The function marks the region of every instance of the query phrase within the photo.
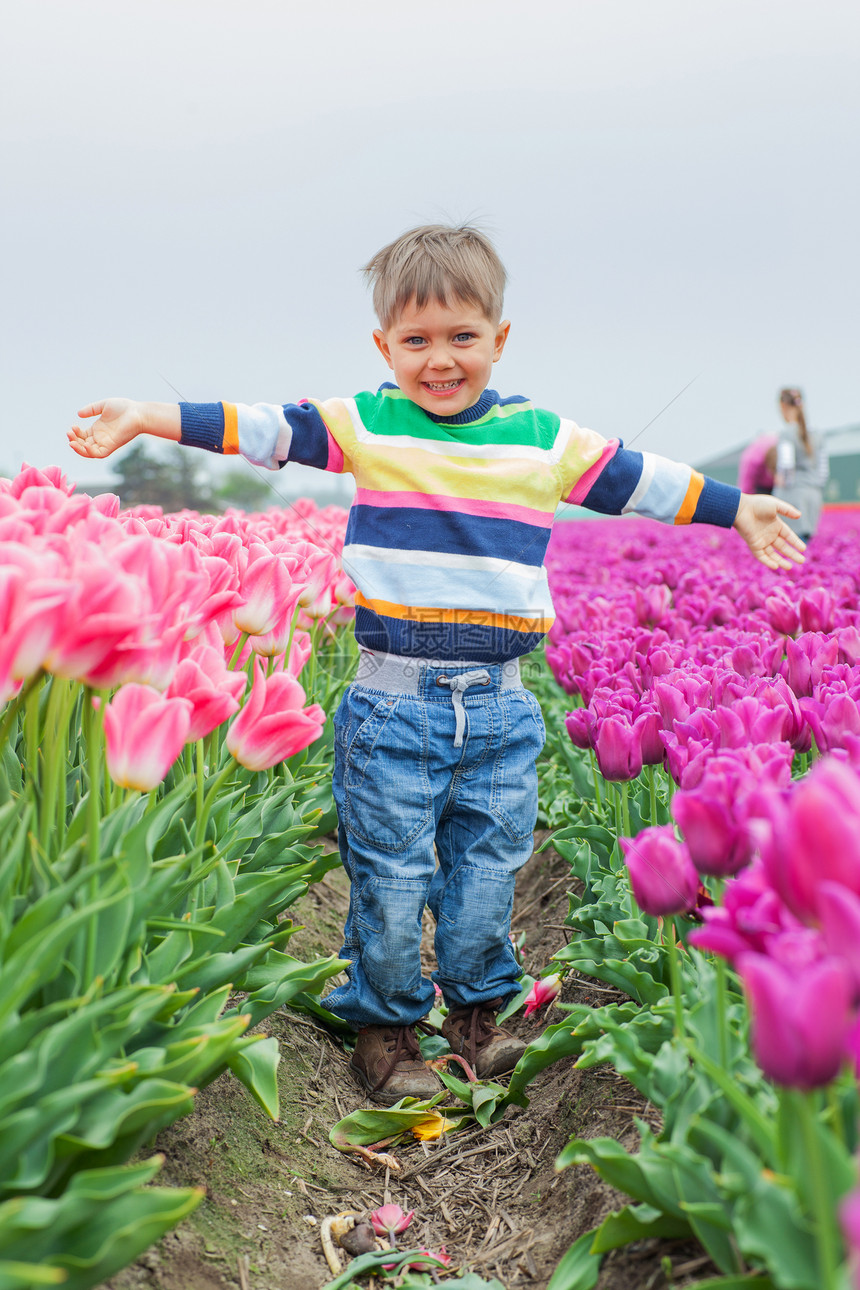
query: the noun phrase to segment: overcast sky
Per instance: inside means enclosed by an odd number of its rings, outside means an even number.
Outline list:
[[[0,360],[3,423],[0,468],[58,463],[83,483],[108,477],[107,463],[81,463],[66,446],[65,431],[80,404],[112,394],[170,400],[169,380],[187,399],[280,402],[374,389],[388,375],[370,339],[374,321],[359,267],[378,247],[417,222],[473,217],[493,234],[511,276],[505,311],[514,325],[495,385],[637,446],[696,463],[778,424],[775,393],[785,383],[804,387],[811,423],[828,428],[860,421],[858,362],[858,218],[860,207],[860,6],[849,0],[433,0],[274,0],[34,0],[6,11],[0,82],[2,289]],[[641,435],[642,428],[692,380],[690,387]]]

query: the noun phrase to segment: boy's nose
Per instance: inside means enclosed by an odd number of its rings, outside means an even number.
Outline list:
[[[455,364],[450,353],[445,349],[440,348],[431,352],[428,360],[428,364],[431,368],[438,369],[449,368]]]

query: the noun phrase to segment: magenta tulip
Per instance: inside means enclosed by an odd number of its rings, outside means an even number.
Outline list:
[[[565,720],[565,726],[572,743],[580,749],[588,749],[592,747],[592,737],[594,722],[591,712],[586,708],[576,708],[571,712],[567,713]]]
[[[107,766],[112,779],[122,787],[148,792],[155,788],[164,778],[185,744],[191,720],[192,705],[186,698],[167,698],[151,687],[133,683],[122,687],[104,709]]]
[[[266,679],[264,665],[259,661],[255,666],[252,689],[244,707],[230,725],[225,741],[228,750],[240,764],[254,771],[267,769],[292,756],[319,738],[326,716],[318,703],[304,708],[306,694],[300,683],[287,673],[277,672]]]
[[[850,766],[829,758],[820,763],[793,792],[789,804],[775,803],[772,834],[762,852],[769,880],[793,913],[804,922],[814,923],[820,919],[819,900],[822,882],[835,882],[860,896],[860,865],[858,861],[858,838],[860,834],[860,777]]]
[[[837,959],[825,958],[804,966],[787,966],[763,955],[747,953],[738,957],[737,966],[749,999],[752,1017],[751,1040],[755,1059],[767,1077],[782,1085],[807,1090],[829,1084],[840,1071],[853,1021],[853,984],[847,967]]]
[[[593,746],[601,774],[609,781],[627,781],[635,778],[641,773],[643,764],[642,757],[641,730],[629,720],[626,714],[604,717],[597,722]]]
[[[632,839],[620,837],[619,841],[629,873],[634,898],[644,912],[655,917],[683,913],[692,910],[696,904],[699,878],[686,845],[678,841],[671,826],[648,827]]]
[[[788,932],[796,931],[803,926],[788,910],[769,882],[762,863],[756,861],[726,885],[723,904],[706,906],[700,910],[704,925],[691,931],[688,940],[698,948],[712,952],[734,963],[738,956],[748,950],[764,954],[774,939]]]
[[[849,1266],[853,1290],[860,1290],[860,1188],[856,1188],[840,1200],[838,1213],[841,1230],[849,1255]]]
[[[792,636],[796,633],[800,624],[800,616],[793,603],[781,594],[774,594],[765,600],[765,610],[769,623],[775,630],[783,635]]]

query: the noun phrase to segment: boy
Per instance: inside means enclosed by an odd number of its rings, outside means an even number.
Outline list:
[[[667,460],[631,451],[517,397],[501,399],[487,384],[510,331],[501,314],[505,271],[491,243],[475,228],[436,226],[412,229],[379,252],[366,267],[379,324],[373,339],[397,381],[351,399],[283,405],[95,403],[78,414],[98,421],[69,431],[71,446],[82,456],[103,457],[142,431],[219,452],[238,453],[272,470],[291,460],[355,476],[357,485],[343,552],[344,566],[357,586],[355,631],[362,653],[357,676],[335,716],[335,792],[341,856],[352,886],[342,954],[351,961],[347,982],[328,995],[325,1005],[358,1030],[351,1068],[372,1099],[385,1104],[438,1092],[437,1076],[422,1062],[414,1028],[434,1002],[434,984],[421,975],[419,952],[424,904],[435,914],[436,979],[449,1009],[441,1033],[484,1079],[512,1070],[525,1045],[496,1024],[496,1013],[518,988],[519,969],[508,938],[516,872],[531,855],[537,804],[536,760],[545,736],[539,706],[520,681],[519,658],[536,647],[554,617],[543,560],[557,505],[565,499],[611,515],[633,510],[671,523],[708,522],[738,529],[758,559],[771,568],[788,568],[803,546],[780,517],[797,513],[773,497],[750,497]]]

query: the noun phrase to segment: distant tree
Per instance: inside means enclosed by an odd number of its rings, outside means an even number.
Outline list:
[[[218,483],[213,496],[213,509],[224,510],[231,506],[249,512],[256,512],[278,504],[278,498],[267,481],[241,469],[228,471]]]
[[[143,505],[158,505],[167,513],[187,508],[202,511],[212,510],[213,490],[208,474],[193,454],[175,445],[156,454],[142,441],[138,441],[112,463],[112,470],[117,479],[116,489],[125,508]]]

